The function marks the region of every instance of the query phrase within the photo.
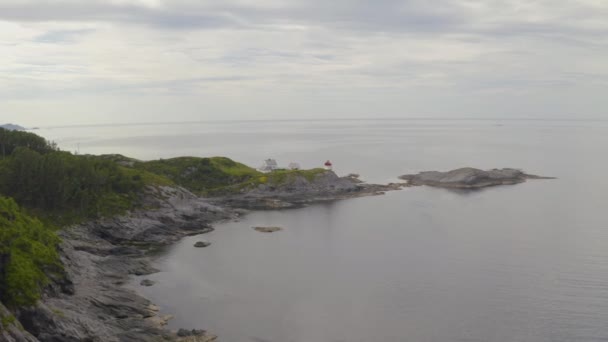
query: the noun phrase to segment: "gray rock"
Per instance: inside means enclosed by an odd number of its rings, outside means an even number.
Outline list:
[[[202,248],[207,247],[212,244],[209,242],[201,241],[197,241],[194,245],[194,247],[198,248]]]
[[[267,233],[271,233],[281,231],[282,229],[281,227],[267,226],[260,226],[256,227],[253,227],[253,229],[259,232]]]
[[[155,282],[149,279],[145,279],[140,282],[141,287],[142,286],[146,286],[147,287],[152,286],[156,283]]]
[[[215,199],[216,204],[233,208],[242,208],[252,210],[282,209],[300,207],[311,203],[375,195],[379,194],[385,191],[398,190],[406,184],[398,184],[382,185],[362,183],[358,178],[353,176],[339,177],[332,171],[326,171],[316,175],[312,180],[302,176],[295,176],[278,186],[269,186],[257,187],[243,194],[227,196]]]
[[[26,331],[24,329],[21,324],[11,312],[5,307],[0,302],[0,341],[5,342],[34,342],[39,341],[35,337]]]
[[[177,333],[177,336],[182,337],[192,336],[192,331],[190,330],[185,329],[181,328],[183,329],[179,329]]]
[[[524,182],[528,179],[547,179],[550,177],[541,177],[527,174],[520,170],[507,168],[503,169],[494,169],[486,171],[468,167],[454,170],[447,172],[430,171],[422,172],[417,174],[400,176],[399,179],[407,180],[410,185],[425,185],[437,187],[453,188],[472,189],[481,188],[490,186],[516,184]]]

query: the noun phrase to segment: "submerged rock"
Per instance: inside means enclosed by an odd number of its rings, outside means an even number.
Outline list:
[[[271,226],[266,227],[260,226],[256,227],[253,227],[253,229],[259,232],[267,233],[271,233],[279,231],[283,230],[282,229],[281,227]]]
[[[509,168],[486,170],[488,171],[467,167],[446,172],[430,171],[422,172],[417,174],[400,176],[399,179],[407,180],[410,185],[425,185],[437,187],[470,189],[481,188],[490,186],[515,184],[524,182],[528,179],[550,179],[550,177],[543,177],[527,174],[520,170]]]
[[[149,279],[145,279],[140,282],[141,287],[142,286],[152,286],[156,283],[155,282]]]
[[[202,248],[207,247],[212,244],[209,242],[201,241],[197,241],[194,245],[194,247],[198,248]]]

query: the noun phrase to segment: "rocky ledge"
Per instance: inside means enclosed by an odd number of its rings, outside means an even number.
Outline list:
[[[292,208],[301,207],[312,203],[384,194],[388,191],[398,190],[406,186],[406,183],[392,183],[387,185],[371,184],[365,183],[358,179],[357,175],[352,174],[345,177],[339,177],[332,171],[327,171],[317,175],[312,180],[302,176],[295,177],[277,186],[261,185],[257,188],[242,194],[226,196],[215,200],[215,204],[232,208],[237,208],[257,210]]]
[[[423,185],[448,188],[473,189],[501,185],[510,185],[524,182],[529,179],[551,179],[551,177],[544,177],[527,174],[520,170],[509,168],[486,170],[488,171],[467,167],[446,172],[430,171],[423,172],[416,174],[399,176],[399,178],[408,181],[408,184],[414,186]]]

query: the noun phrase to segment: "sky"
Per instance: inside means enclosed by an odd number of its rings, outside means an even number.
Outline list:
[[[608,0],[596,0],[230,0],[0,0],[0,121],[31,125],[274,119],[289,120],[320,118],[515,118],[608,119]]]

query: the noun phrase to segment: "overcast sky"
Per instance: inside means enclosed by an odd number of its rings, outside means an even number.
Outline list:
[[[124,122],[279,118],[284,119],[322,118],[401,117],[608,118],[608,0],[209,0],[0,0],[0,121],[34,125]]]

